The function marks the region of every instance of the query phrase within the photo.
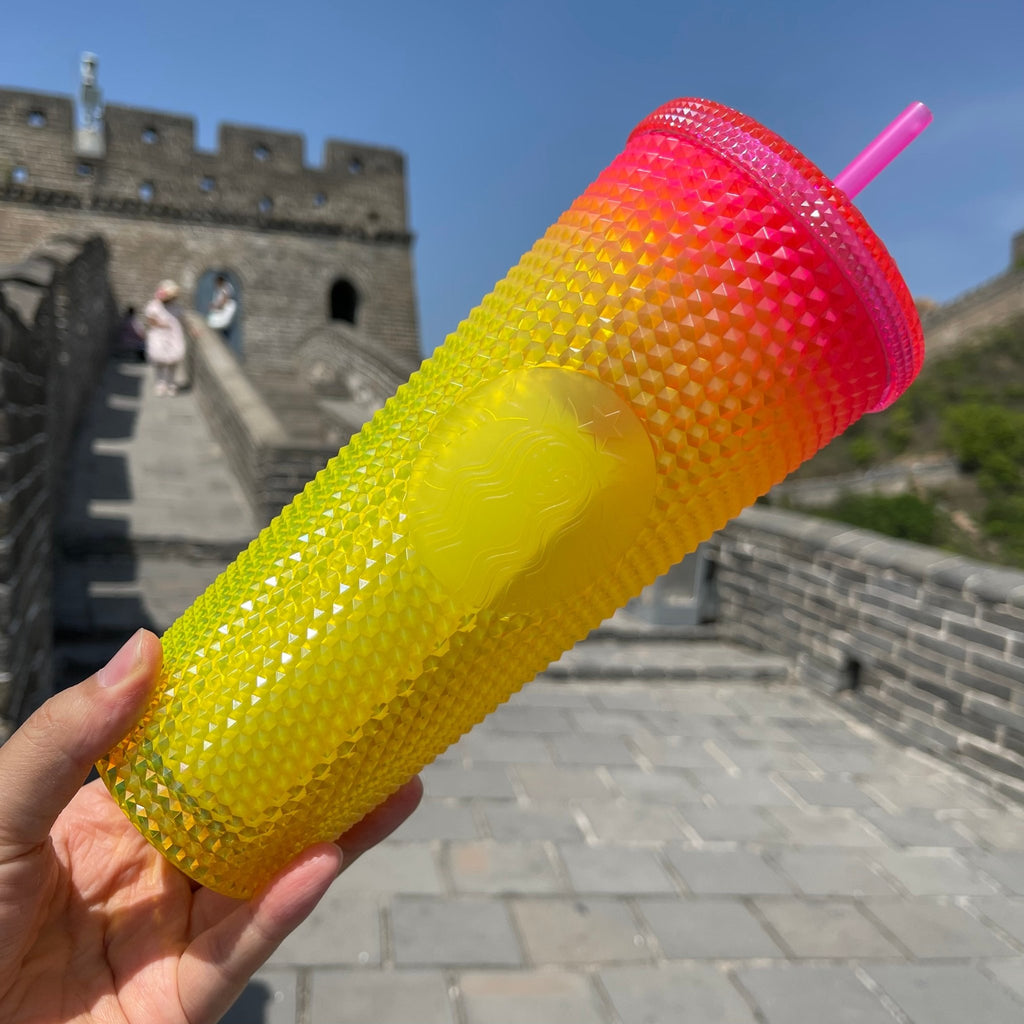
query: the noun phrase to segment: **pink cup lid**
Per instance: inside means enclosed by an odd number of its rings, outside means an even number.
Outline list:
[[[712,101],[688,98],[671,101],[652,113],[631,133],[630,139],[653,131],[679,135],[715,153],[754,178],[810,230],[855,287],[873,321],[888,369],[887,385],[873,412],[888,406],[905,391],[920,370],[924,355],[923,331],[913,300],[891,256],[845,193],[799,151],[753,119]]]

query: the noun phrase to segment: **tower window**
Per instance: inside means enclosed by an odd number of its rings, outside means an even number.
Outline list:
[[[355,324],[358,301],[358,294],[354,286],[347,279],[338,279],[333,283],[330,293],[330,319]]]
[[[261,163],[269,160],[271,153],[269,148],[265,145],[261,143],[253,146],[252,153],[254,159]]]
[[[17,165],[10,171],[10,176],[12,183],[19,185],[27,183],[29,178],[29,173],[27,168],[23,165]]]
[[[152,145],[159,141],[159,134],[155,128],[147,127],[141,131],[141,139],[144,144],[148,145]]]
[[[47,123],[47,117],[44,111],[34,109],[29,112],[26,119],[27,124],[32,127],[44,127]]]

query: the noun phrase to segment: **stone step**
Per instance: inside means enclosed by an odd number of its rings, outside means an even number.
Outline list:
[[[545,671],[548,679],[630,679],[687,681],[732,680],[784,681],[790,677],[791,661],[785,657],[753,651],[716,641],[676,639],[638,639],[625,643],[619,638],[596,636],[579,643]]]

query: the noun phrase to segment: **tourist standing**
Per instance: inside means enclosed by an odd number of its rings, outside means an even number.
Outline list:
[[[145,307],[144,315],[146,327],[146,350],[147,360],[154,365],[156,378],[154,391],[157,396],[171,396],[177,393],[175,375],[186,354],[186,347],[184,331],[178,312],[177,301],[181,290],[173,280],[164,280],[158,285],[153,298]]]

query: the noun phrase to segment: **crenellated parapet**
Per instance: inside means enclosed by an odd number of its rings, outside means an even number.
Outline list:
[[[102,127],[104,142],[102,155],[84,155],[76,150],[74,109],[70,97],[0,88],[0,196],[4,201],[114,213],[137,217],[235,225],[386,241],[408,241],[404,157],[397,150],[329,139],[320,166],[306,165],[304,138],[298,134],[227,123],[219,125],[217,150],[205,152],[196,147],[196,125],[193,117],[112,104],[105,108]]]

